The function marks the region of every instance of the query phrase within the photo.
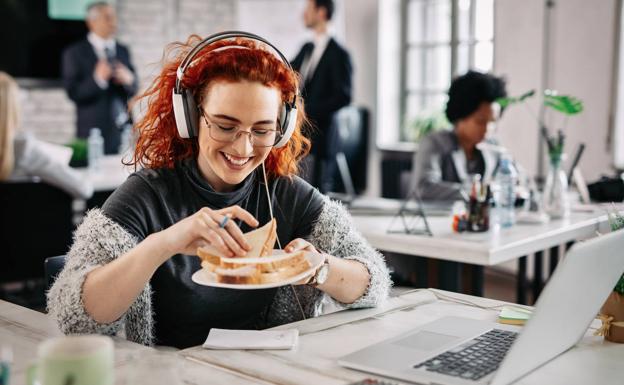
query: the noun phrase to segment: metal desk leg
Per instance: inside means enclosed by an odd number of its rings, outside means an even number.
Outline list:
[[[566,245],[565,250],[566,252],[574,245],[575,241],[569,241],[571,242],[567,242]]]
[[[483,297],[484,275],[484,267],[479,265],[471,265],[471,281],[472,285],[470,294],[473,295]]]
[[[543,251],[537,251],[534,256],[534,273],[532,285],[533,297],[533,303],[536,302],[542,289],[543,281]]]
[[[461,293],[462,291],[462,281],[461,277],[462,273],[462,263],[446,261],[439,261],[439,285],[441,289]]]
[[[549,256],[549,278],[550,278],[555,270],[558,264],[559,258],[559,246],[555,246],[550,249]]]
[[[527,256],[523,256],[518,259],[517,286],[516,291],[517,289],[516,299],[517,297],[517,303],[522,304],[527,304],[526,287],[527,289],[527,279],[526,275],[527,269]]]

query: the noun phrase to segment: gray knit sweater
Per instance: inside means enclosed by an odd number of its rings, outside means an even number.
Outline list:
[[[97,333],[115,336],[122,328],[128,340],[151,346],[154,342],[154,327],[150,285],[148,283],[132,305],[120,319],[112,323],[104,324],[95,321],[85,310],[82,298],[82,287],[87,274],[94,269],[108,263],[127,252],[137,245],[138,240],[121,226],[107,217],[99,209],[90,211],[74,235],[74,242],[68,254],[65,267],[48,293],[48,312],[57,322],[61,330],[66,334],[83,333]],[[334,306],[346,308],[374,307],[386,299],[391,285],[389,273],[382,256],[368,244],[364,238],[356,231],[349,215],[342,205],[325,198],[322,211],[313,228],[309,241],[318,249],[337,257],[359,261],[367,267],[371,277],[369,285],[363,296],[351,304],[339,303],[317,289],[307,286],[295,286],[298,297],[308,317],[322,314],[322,304],[328,301]],[[292,322],[300,319],[300,311],[289,286],[278,289],[274,304],[268,317],[269,326]]]

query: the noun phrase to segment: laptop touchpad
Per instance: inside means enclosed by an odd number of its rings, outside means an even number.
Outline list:
[[[436,349],[453,341],[459,338],[458,336],[447,335],[426,331],[421,331],[394,342],[394,344],[401,346],[419,350],[424,350],[426,351]]]

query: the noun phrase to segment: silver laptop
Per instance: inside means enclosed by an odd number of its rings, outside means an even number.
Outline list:
[[[624,231],[619,231],[574,245],[557,269],[542,293],[530,320],[523,328],[477,320],[455,317],[446,317],[430,323],[395,338],[373,345],[340,358],[339,365],[419,384],[481,384],[504,385],[512,383],[574,346],[582,337],[624,270]]]

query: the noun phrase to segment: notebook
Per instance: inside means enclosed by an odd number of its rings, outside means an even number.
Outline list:
[[[208,349],[217,349],[232,350],[243,349],[266,350],[278,350],[291,349],[297,345],[299,333],[297,329],[275,330],[277,331],[263,330],[232,330],[212,328],[203,346]]]
[[[531,311],[522,308],[510,306],[506,306],[499,312],[498,322],[503,324],[518,325],[524,325],[531,315]]]

